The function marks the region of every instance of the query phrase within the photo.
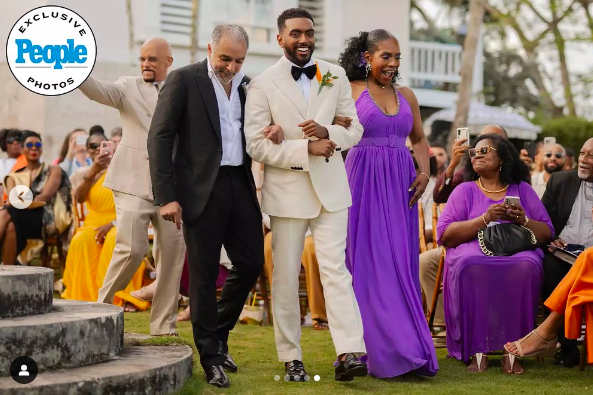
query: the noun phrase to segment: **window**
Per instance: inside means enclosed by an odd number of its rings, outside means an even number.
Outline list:
[[[314,19],[315,29],[315,46],[319,49],[323,49],[324,43],[324,38],[325,30],[324,32],[325,12],[325,0],[298,0],[298,6],[307,10],[311,13]]]

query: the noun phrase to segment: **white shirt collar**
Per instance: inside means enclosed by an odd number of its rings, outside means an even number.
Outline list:
[[[240,71],[233,77],[232,82],[232,89],[235,90],[238,86],[238,84],[242,81],[244,77],[244,72]],[[218,79],[215,74],[209,58],[208,56],[207,58],[208,72],[209,78],[214,79],[222,86],[222,85]]]
[[[315,62],[314,58],[311,58],[309,62],[304,66],[299,66],[295,64],[286,58],[286,56],[283,56],[282,58],[289,71],[291,71],[293,65],[294,66],[299,68],[303,68],[308,67],[314,64],[315,64]]]

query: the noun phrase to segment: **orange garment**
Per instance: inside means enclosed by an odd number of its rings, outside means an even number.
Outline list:
[[[587,350],[593,350],[593,252],[593,248],[589,248],[579,255],[573,266],[546,301],[545,304],[548,308],[557,313],[565,316],[565,334],[567,339],[578,339],[581,335],[581,329],[584,313],[587,329]],[[593,365],[593,351],[588,351],[588,363]]]
[[[26,157],[22,154],[18,157],[17,157],[16,161],[11,170],[9,174],[17,171],[26,167],[27,165],[27,161]],[[7,191],[3,191],[3,202],[5,202],[8,200],[8,196],[6,192]],[[0,180],[1,183],[4,180]]]

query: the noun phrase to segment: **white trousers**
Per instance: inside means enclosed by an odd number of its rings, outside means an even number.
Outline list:
[[[312,219],[300,219],[277,217],[271,217],[273,261],[274,263],[272,291],[272,301],[276,344],[279,360],[285,362],[296,360],[302,361],[302,351],[300,345],[301,334],[299,300],[298,292],[299,286],[299,278],[305,235],[309,226],[313,237],[327,311],[328,322],[337,355],[345,353],[366,353],[363,337],[363,327],[359,309],[352,287],[352,277],[345,264],[345,253],[347,229],[348,209],[331,213],[322,208],[320,215]]]

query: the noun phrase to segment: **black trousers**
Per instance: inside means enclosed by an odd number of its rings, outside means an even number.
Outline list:
[[[544,300],[548,298],[566,275],[572,266],[569,264],[547,252],[545,252],[543,263],[544,275],[544,279],[542,293]],[[558,333],[558,339],[563,349],[573,346],[577,347],[577,340],[571,339],[567,339],[565,336],[565,327],[563,323]],[[546,308],[546,317],[550,312]]]
[[[219,171],[211,196],[202,214],[193,222],[184,224],[184,232],[187,248],[189,266],[191,319],[195,344],[199,352],[202,366],[206,367],[221,364],[224,360],[222,353],[226,352],[229,333],[235,325],[250,291],[255,283],[262,270],[264,262],[262,225],[260,212],[253,198],[245,166],[234,167],[222,166]],[[221,249],[223,244],[234,267],[230,272],[222,290],[221,298],[217,305],[216,296],[216,282],[219,271]]]

